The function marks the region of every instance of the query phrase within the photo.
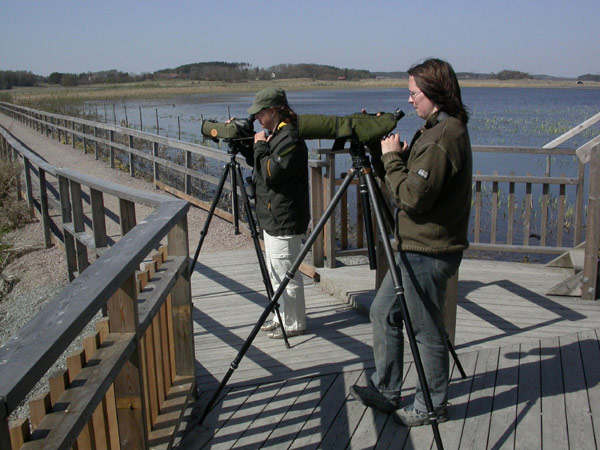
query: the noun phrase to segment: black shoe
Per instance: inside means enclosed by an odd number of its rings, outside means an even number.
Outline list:
[[[280,325],[279,323],[273,320],[265,322],[261,327],[260,330],[266,332],[270,332],[276,330]]]
[[[350,386],[350,392],[355,399],[364,405],[375,408],[383,412],[388,413],[392,412],[398,409],[399,405],[399,401],[389,399],[382,394],[375,388],[369,385],[364,387],[356,385]]]
[[[399,423],[408,427],[414,427],[429,424],[435,419],[437,423],[442,423],[448,421],[448,414],[447,407],[443,406],[434,411],[434,417],[430,418],[428,412],[424,412],[417,409],[412,405],[409,405],[396,411],[393,415],[394,419]]]
[[[282,328],[278,327],[273,331],[268,334],[268,337],[272,339],[283,339],[283,336],[284,337]],[[288,338],[305,334],[305,330],[286,330],[285,333]]]

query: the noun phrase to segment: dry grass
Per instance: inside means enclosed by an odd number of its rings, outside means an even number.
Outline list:
[[[150,98],[171,97],[177,95],[204,93],[214,93],[257,92],[265,87],[275,85],[289,91],[329,89],[344,90],[407,87],[407,79],[371,79],[355,81],[333,81],[302,79],[287,79],[285,80],[257,81],[234,83],[184,80],[149,81],[137,83],[93,85],[89,86],[65,87],[49,85],[26,88],[16,88],[2,96],[4,100],[19,104],[32,104],[40,102],[73,102],[98,99]],[[600,88],[600,82],[587,82],[583,85],[578,85],[572,80],[461,80],[461,87],[520,87],[535,88],[544,87],[567,88]]]

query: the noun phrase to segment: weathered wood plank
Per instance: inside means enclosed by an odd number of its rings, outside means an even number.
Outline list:
[[[36,440],[43,437],[45,445],[51,448],[72,445],[77,437],[76,431],[82,428],[91,417],[93,412],[110,386],[114,374],[123,364],[126,358],[133,349],[135,336],[131,333],[109,335],[104,347],[98,350],[93,356],[100,363],[82,368],[69,389],[65,390],[56,403],[61,406],[45,416],[32,435],[33,442],[26,444],[23,448],[37,448]]]
[[[558,448],[568,448],[568,441],[566,425],[566,419],[563,376],[563,368],[561,362],[559,338],[555,337],[541,340],[541,387],[542,431],[541,442],[547,445],[551,443],[552,446]]]
[[[540,397],[541,393],[540,366],[540,353],[539,342],[521,345],[519,368],[519,386],[523,386],[523,389],[519,389],[516,420],[517,426],[515,436],[515,448],[539,448],[539,441],[541,434],[541,401]]]
[[[563,374],[565,397],[565,404],[567,423],[569,446],[571,448],[592,448],[596,447],[591,418],[589,413],[590,409],[582,363],[579,342],[576,335],[572,334],[558,338],[560,341],[560,353],[563,364]],[[586,411],[587,414],[581,414]]]

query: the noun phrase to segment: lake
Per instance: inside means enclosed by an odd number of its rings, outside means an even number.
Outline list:
[[[469,130],[473,145],[531,147],[539,148],[596,114],[600,111],[600,89],[576,87],[571,89],[531,88],[462,88],[463,100],[470,113]],[[230,116],[247,117],[247,108],[252,104],[254,94],[222,94],[216,93],[172,97],[168,99],[132,100],[126,103],[89,104],[88,108],[97,107],[99,120],[120,123],[126,121],[134,128],[156,133],[157,116],[161,135],[193,142],[203,142],[200,130],[202,118],[224,121]],[[408,141],[423,122],[415,113],[408,101],[407,89],[387,89],[356,90],[345,91],[329,90],[288,92],[289,105],[299,114],[319,114],[343,116],[359,112],[363,107],[369,112],[392,112],[401,107],[407,115],[398,122],[396,130]],[[543,175],[546,168],[546,158],[527,155],[480,153],[474,154],[474,171],[491,174],[495,171],[502,175],[530,173],[537,176]],[[552,176],[565,175],[575,177],[577,173],[576,156],[552,156]],[[597,124],[560,146],[573,150],[600,134],[600,124]],[[506,214],[500,214],[498,221],[498,237],[500,241],[505,237]],[[349,157],[342,161],[336,161],[337,175],[348,170],[351,164]],[[567,194],[568,206],[573,204],[573,191]],[[309,148],[317,148],[318,142],[308,142]],[[573,239],[571,235],[564,238],[566,246]],[[501,192],[502,204],[506,208],[505,193]],[[484,223],[483,235],[489,231],[489,224]],[[321,141],[323,147],[331,146],[331,142]],[[505,259],[520,258],[516,255],[507,255]],[[220,173],[220,166],[211,169]],[[349,208],[355,208],[352,199]],[[517,192],[517,197],[522,197],[522,192]]]
[[[600,89],[576,88],[570,89],[536,88],[462,88],[463,101],[471,114],[468,126],[473,145],[540,147],[592,116],[600,111]],[[156,133],[157,116],[161,135],[194,142],[201,142],[200,124],[202,118],[224,121],[230,116],[247,117],[247,109],[252,103],[254,94],[224,94],[216,93],[181,96],[166,99],[132,100],[126,102],[95,103],[100,120],[120,123],[126,119],[130,126],[140,130],[140,110],[142,128],[146,131]],[[399,121],[396,130],[408,141],[423,122],[415,113],[408,101],[407,89],[385,89],[353,90],[327,90],[288,92],[288,101],[297,114],[321,114],[342,116],[359,112],[363,107],[369,112],[393,112],[400,107],[407,115]],[[496,169],[501,175],[515,171],[517,175],[524,175],[528,172],[542,176],[546,164],[544,158],[514,161],[514,156],[506,155],[500,158],[493,154],[474,154],[474,170],[489,173]],[[600,125],[596,124],[560,147],[574,149],[600,134]],[[553,157],[552,168],[558,172],[574,176],[574,157]],[[330,142],[322,141],[322,146],[328,146]],[[316,147],[317,143],[309,143],[309,147]],[[349,167],[339,166],[340,171]]]

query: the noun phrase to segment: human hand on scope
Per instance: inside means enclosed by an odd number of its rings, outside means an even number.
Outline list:
[[[391,152],[398,152],[402,153],[408,149],[408,145],[406,141],[400,141],[400,135],[396,133],[397,134],[392,134],[383,137],[381,142],[382,154],[385,154]]]
[[[254,142],[255,144],[260,141],[264,141],[269,142],[271,139],[273,135],[269,135],[267,138],[267,133],[263,130],[254,134]]]

